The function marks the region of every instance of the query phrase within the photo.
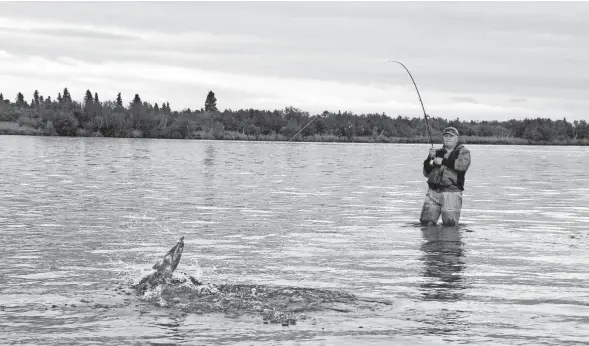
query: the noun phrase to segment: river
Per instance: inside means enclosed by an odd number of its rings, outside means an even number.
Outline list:
[[[302,143],[0,136],[0,339],[3,344],[74,344],[381,345],[454,344],[499,345],[589,345],[589,178],[586,170],[589,147],[468,145],[473,159],[466,177],[462,217],[458,228],[422,227],[417,224],[427,186],[420,166],[428,151],[428,144],[399,144]],[[182,235],[186,240],[179,269],[207,283],[282,292],[272,297],[254,293],[245,300],[255,305],[224,304],[218,298],[208,301],[208,309],[186,309],[174,303],[182,299],[187,303],[198,301],[199,296],[168,297],[168,306],[128,291],[128,285],[149,271]],[[269,323],[252,307],[257,304],[296,311],[296,324]]]

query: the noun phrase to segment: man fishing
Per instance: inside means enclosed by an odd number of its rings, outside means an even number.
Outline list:
[[[428,178],[428,184],[429,188],[426,195],[421,214],[420,221],[423,225],[435,225],[441,214],[443,226],[452,226],[457,225],[459,220],[462,206],[462,191],[464,190],[465,174],[468,169],[471,162],[470,152],[463,145],[459,143],[459,133],[457,129],[453,127],[446,127],[443,132],[443,148],[437,150],[431,147],[427,158],[423,164],[423,175]]]

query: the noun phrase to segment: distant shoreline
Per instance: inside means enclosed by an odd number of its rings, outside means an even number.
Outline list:
[[[89,137],[190,139],[256,141],[356,143],[430,143],[441,143],[443,130],[449,126],[455,127],[461,133],[460,140],[463,144],[582,146],[589,146],[589,125],[586,120],[567,121],[566,118],[554,120],[546,118],[501,121],[491,120],[467,121],[458,119],[450,120],[437,117],[391,117],[384,113],[361,113],[324,111],[314,115],[292,106],[271,110],[243,109],[218,111],[217,100],[212,89],[207,95],[203,108],[194,110],[188,108],[180,111],[172,110],[168,102],[159,104],[142,101],[138,94],[125,106],[120,91],[114,101],[99,101],[99,95],[87,89],[83,102],[72,101],[69,89],[64,88],[63,93],[59,93],[56,100],[45,98],[36,90],[30,103],[26,102],[23,94],[19,92],[14,103],[0,98],[0,134]]]
[[[382,135],[376,136],[351,136],[353,137],[326,135],[317,135],[301,137],[300,134],[290,141],[293,142],[358,143],[385,143],[416,144],[421,143],[426,144],[430,142],[427,137],[419,136],[409,138],[405,137],[387,137]],[[508,145],[527,145],[550,146],[589,146],[589,139],[571,139],[547,141],[534,141],[523,138],[513,137],[491,137],[469,136],[460,136],[461,142],[465,144]],[[280,134],[261,135],[248,135],[243,133],[231,131],[222,131],[214,133],[203,131],[194,131],[189,137],[180,139],[189,140],[233,140],[250,141],[285,142],[290,139]],[[3,122],[3,126],[0,127],[0,135],[50,136],[63,137],[105,137],[100,132],[90,133],[85,133],[75,136],[60,136],[48,134],[39,129],[35,129],[27,126],[21,126],[17,123]],[[140,138],[163,139],[179,139],[170,137],[139,137],[131,135],[117,137],[109,136],[105,138]],[[439,144],[437,140],[433,144]]]

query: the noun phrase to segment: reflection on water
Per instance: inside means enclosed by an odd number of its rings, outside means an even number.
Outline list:
[[[205,154],[203,162],[204,166],[203,173],[203,189],[204,195],[205,205],[209,207],[213,207],[216,194],[218,190],[216,187],[216,150],[213,144],[209,143],[206,147]]]
[[[215,162],[215,155],[216,151],[214,145],[211,143],[209,143],[206,148],[205,151],[206,156],[205,157],[203,162],[205,167],[209,168],[209,169],[213,167]],[[206,170],[207,173],[211,170]]]
[[[466,269],[466,264],[464,260],[464,245],[461,239],[459,226],[451,227],[439,226],[422,226],[421,231],[424,241],[420,248],[422,255],[420,259],[423,263],[422,275],[424,280],[420,285],[421,296],[423,301],[454,302],[461,301],[467,284],[462,274]],[[430,334],[450,335],[466,328],[466,313],[458,309],[437,309],[427,315],[425,333]]]
[[[423,253],[420,259],[423,263],[423,269],[422,274],[425,279],[420,286],[424,300],[455,301],[462,298],[465,287],[465,283],[461,274],[465,270],[466,265],[463,259],[464,253],[463,245],[458,227],[424,226],[421,231],[424,241],[420,248]]]

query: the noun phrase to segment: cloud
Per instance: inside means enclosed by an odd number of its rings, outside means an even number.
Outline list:
[[[526,99],[524,98],[510,98],[509,102],[512,103],[522,103],[526,102]]]
[[[62,36],[68,38],[79,38],[90,39],[95,38],[137,40],[144,41],[151,44],[187,44],[202,43],[209,44],[213,43],[217,44],[240,43],[246,44],[265,43],[260,37],[251,35],[235,34],[217,34],[209,32],[203,32],[191,30],[173,34],[152,30],[140,30],[121,27],[113,25],[103,25],[97,26],[88,24],[74,23],[67,23],[63,22],[39,19],[20,18],[14,19],[12,18],[0,17],[0,28],[13,32],[25,33],[29,33],[33,35],[49,35]]]
[[[458,103],[468,103],[477,104],[479,103],[475,98],[467,96],[455,96],[450,99],[450,100],[455,102]]]
[[[18,85],[28,78],[36,80],[32,84],[46,96],[48,92],[53,95],[68,87],[74,98],[81,98],[86,89],[99,90],[103,100],[113,98],[118,91],[130,96],[138,92],[143,99],[153,102],[170,101],[178,108],[200,108],[207,90],[214,90],[223,108],[259,108],[272,109],[294,106],[315,114],[327,110],[348,110],[360,113],[385,112],[393,116],[397,114],[412,117],[421,117],[421,110],[414,88],[409,85],[374,85],[320,80],[305,78],[282,78],[271,76],[231,73],[221,71],[134,62],[113,61],[102,63],[90,63],[66,57],[51,60],[40,57],[21,58],[0,50],[0,76],[11,85]],[[465,97],[437,91],[428,91],[426,107],[431,116],[477,118],[478,114],[488,116],[503,117],[543,115],[543,111],[512,106],[505,106],[497,96],[485,95],[487,103],[464,103]],[[222,99],[224,93],[238,96],[239,102]],[[192,94],[201,96],[187,100],[178,98],[177,94],[185,95]],[[24,90],[9,90],[14,94],[19,91],[29,94]]]
[[[106,94],[102,99],[113,98],[117,90],[127,94],[139,93],[145,100],[169,99],[173,107],[200,108],[209,89],[218,95],[220,108],[281,108],[291,105],[313,112],[328,110],[351,110],[359,113],[384,112],[392,115],[421,116],[421,109],[411,81],[401,67],[387,66],[384,62],[395,59],[407,64],[416,79],[428,113],[448,118],[479,119],[519,118],[532,116],[582,118],[589,104],[585,99],[589,88],[589,50],[588,25],[583,15],[589,6],[580,4],[399,3],[143,3],[139,12],[136,3],[67,3],[31,4],[0,3],[0,69],[1,91],[8,94],[47,86],[45,93],[55,93],[67,85],[73,94],[84,92],[86,88]]]
[[[53,36],[59,39],[67,38],[71,38],[75,39],[80,38],[86,40],[94,40],[98,39],[109,40],[132,40],[134,37],[121,34],[117,34],[113,33],[96,31],[84,29],[60,28],[51,28],[30,30],[19,28],[12,28],[0,27],[1,31],[14,37],[15,34],[23,38],[30,38],[34,36],[45,38],[49,36]]]

